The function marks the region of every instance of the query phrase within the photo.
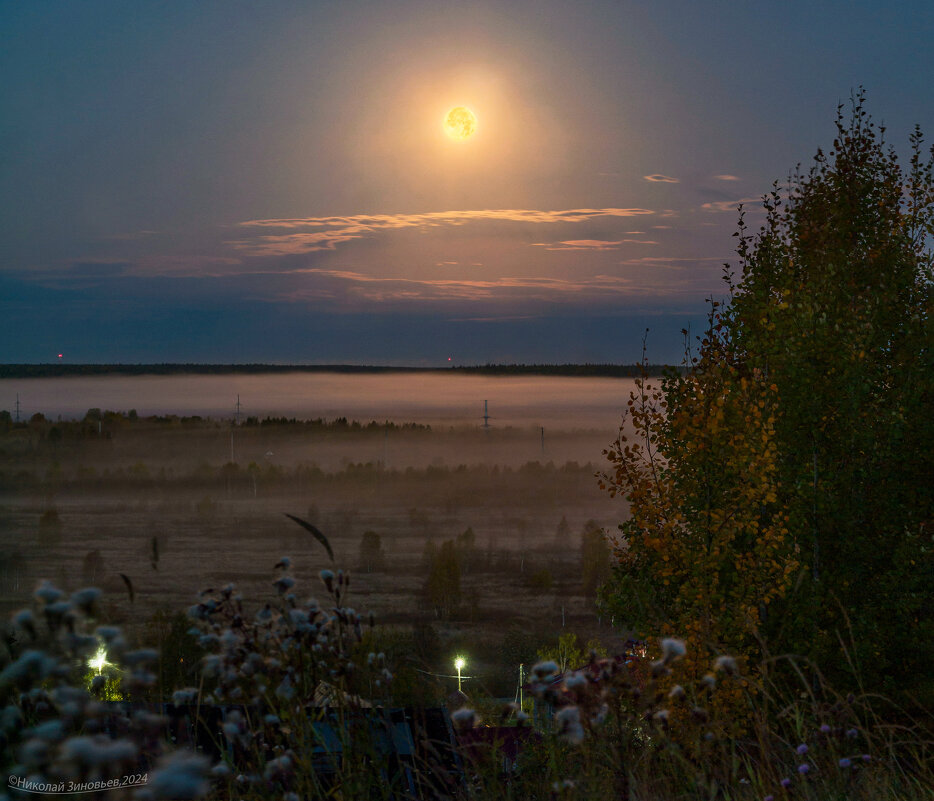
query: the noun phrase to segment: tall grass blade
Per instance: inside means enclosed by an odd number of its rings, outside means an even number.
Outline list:
[[[334,561],[334,556],[333,551],[329,542],[325,535],[314,525],[302,519],[285,512],[285,516],[289,518],[308,531],[321,543],[327,552],[332,562]]]
[[[120,573],[120,576],[127,588],[128,593],[130,602],[134,604],[135,598],[135,593],[133,585],[130,579],[126,574]]]

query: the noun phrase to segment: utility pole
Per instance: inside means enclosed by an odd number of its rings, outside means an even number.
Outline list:
[[[484,402],[484,413],[483,417],[484,421],[483,427],[486,429],[489,429],[489,421],[490,417],[488,413],[488,402],[486,399]]]
[[[523,693],[524,671],[524,664],[520,662],[519,669],[519,706],[520,712],[523,708]]]
[[[15,422],[20,422],[20,402],[19,395],[18,392],[16,396],[15,411]]]

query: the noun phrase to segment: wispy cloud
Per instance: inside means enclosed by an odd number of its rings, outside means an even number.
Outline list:
[[[740,179],[739,177],[731,174],[719,174],[713,176],[714,179],[722,181],[739,181]]]
[[[250,220],[238,224],[242,228],[279,229],[289,233],[265,234],[229,242],[234,247],[250,256],[269,256],[292,255],[324,250],[334,250],[339,245],[383,231],[413,228],[426,228],[444,226],[460,226],[483,221],[503,221],[528,224],[580,223],[600,218],[619,218],[653,214],[653,210],[638,208],[603,208],[595,209],[542,210],[526,209],[474,210],[385,215],[363,215]]]
[[[544,242],[530,243],[534,247],[541,247],[550,251],[593,251],[597,252],[601,251],[616,250],[623,240],[614,241],[598,240],[567,240],[558,242]]]
[[[543,300],[552,301],[562,297],[604,297],[608,294],[631,294],[639,291],[630,278],[610,275],[596,275],[572,280],[546,277],[504,277],[486,280],[448,279],[423,279],[373,276],[355,271],[309,268],[294,271],[323,282],[324,286],[301,288],[275,298],[279,300],[303,301],[313,297],[321,297],[322,291],[335,291],[351,301],[381,302],[414,300],[459,301],[521,300],[526,301]]]
[[[677,269],[682,269],[681,264],[700,264],[713,262],[722,263],[728,260],[720,257],[661,257],[656,256],[627,259],[618,263],[631,266],[640,265],[671,267],[678,265]]]
[[[673,183],[680,183],[679,179],[661,174],[653,174],[644,176],[643,179],[650,182]]]
[[[568,240],[558,243],[570,247],[586,249],[595,249],[600,250],[614,248],[620,244],[625,240],[615,241],[609,241],[590,239],[583,239],[579,240]]]
[[[531,243],[535,247],[542,247],[550,251],[586,251],[597,252],[617,250],[621,244],[628,243],[638,244],[657,245],[657,241],[626,238],[619,240],[612,241],[591,239],[577,240],[568,240],[551,243]]]
[[[713,212],[721,212],[736,211],[739,205],[755,204],[759,204],[763,201],[761,197],[747,197],[735,200],[709,202],[702,204],[702,208],[706,211]]]

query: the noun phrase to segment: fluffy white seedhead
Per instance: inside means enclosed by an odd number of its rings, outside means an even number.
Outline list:
[[[716,686],[716,677],[710,673],[706,673],[699,682],[700,686],[713,690]]]
[[[671,689],[668,694],[668,698],[672,700],[679,701],[684,699],[686,695],[684,688],[680,685],[675,684]]]
[[[111,642],[121,635],[121,630],[119,627],[108,625],[98,626],[95,632],[98,636],[106,642],[109,643]]]
[[[479,723],[479,718],[474,710],[467,707],[463,707],[452,713],[451,720],[455,727],[461,730],[472,729]]]
[[[738,666],[734,657],[726,655],[720,655],[715,661],[713,666],[715,671],[723,672],[730,676],[738,675]]]
[[[682,657],[686,654],[686,646],[684,641],[676,638],[664,638],[661,642],[663,661],[667,663],[674,661]]]
[[[13,614],[12,621],[14,626],[27,631],[33,636],[35,636],[35,620],[32,611],[28,609],[22,609]]]
[[[85,614],[91,616],[95,610],[98,602],[102,595],[102,591],[95,587],[89,587],[76,591],[71,597],[71,603]]]
[[[186,705],[194,703],[198,696],[198,688],[189,687],[178,690],[173,693],[173,704],[178,705]]]
[[[561,739],[574,745],[578,745],[583,741],[585,734],[581,721],[580,712],[579,708],[575,706],[567,706],[560,709],[555,716],[555,722],[558,735]]]
[[[574,672],[565,678],[564,683],[565,688],[570,691],[581,690],[587,686],[587,677],[581,672]]]
[[[533,681],[540,682],[548,682],[554,679],[559,671],[558,665],[552,660],[536,663],[531,670],[531,677]]]
[[[43,580],[34,593],[35,597],[46,604],[51,604],[63,597],[64,593],[47,580]]]

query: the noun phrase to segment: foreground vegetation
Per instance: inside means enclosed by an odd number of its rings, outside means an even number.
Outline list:
[[[722,654],[698,680],[691,677],[686,642],[672,637],[651,643],[647,655],[620,659],[591,655],[571,670],[546,659],[531,668],[529,688],[535,706],[499,705],[479,697],[462,697],[452,706],[455,738],[425,742],[417,734],[405,763],[385,744],[392,739],[397,678],[391,657],[374,649],[380,630],[371,614],[352,608],[351,576],[341,570],[321,570],[318,590],[324,600],[306,599],[286,557],[274,566],[271,598],[251,605],[232,585],[203,591],[188,612],[191,640],[204,654],[194,685],[177,687],[172,697],[203,730],[200,751],[175,744],[166,718],[148,703],[157,683],[158,651],[131,647],[120,628],[99,623],[100,591],[88,587],[67,597],[47,581],[36,590],[34,605],[13,615],[0,688],[4,777],[12,795],[23,788],[96,788],[128,776],[127,786],[108,789],[108,797],[169,798],[501,799],[610,798],[647,799],[922,799],[932,797],[931,745],[920,725],[893,724],[880,714],[878,699],[867,694],[839,696],[824,684],[804,680],[783,684],[780,675],[804,676],[799,659],[779,659],[790,671],[743,671],[740,660]],[[719,698],[731,699],[726,715]]]

